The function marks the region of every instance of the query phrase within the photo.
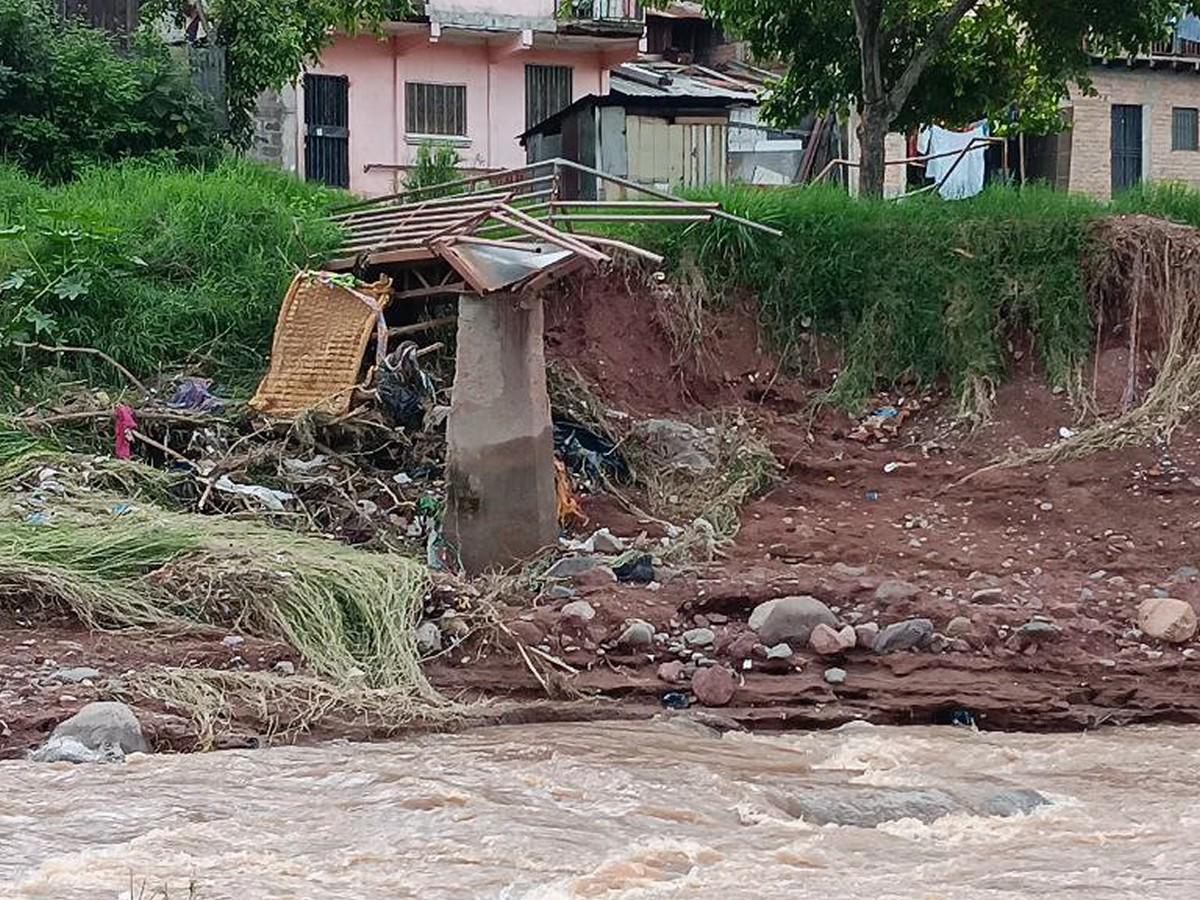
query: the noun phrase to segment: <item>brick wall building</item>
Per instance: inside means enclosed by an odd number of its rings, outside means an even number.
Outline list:
[[[1053,155],[1069,154],[1069,165],[1063,165],[1060,158],[1053,167],[1059,187],[1105,199],[1126,187],[1145,181],[1182,181],[1200,188],[1200,73],[1197,60],[1175,61],[1156,66],[1156,59],[1139,59],[1136,64],[1097,65],[1091,73],[1096,95],[1073,95],[1068,106],[1071,131],[1058,139]]]

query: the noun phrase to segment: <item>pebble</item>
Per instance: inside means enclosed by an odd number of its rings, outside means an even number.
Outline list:
[[[644,620],[636,619],[629,622],[619,637],[617,642],[620,646],[630,648],[638,648],[652,645],[654,640],[654,627]]]
[[[832,667],[825,670],[824,675],[824,680],[831,685],[839,685],[844,683],[847,679],[847,671],[838,667]]]
[[[548,579],[570,579],[599,568],[607,568],[603,559],[591,556],[575,556],[560,558],[547,570],[544,577]]]
[[[848,648],[844,645],[841,634],[831,626],[821,623],[814,627],[811,633],[808,644],[809,648],[818,654],[827,656],[838,655]]]
[[[831,567],[834,572],[848,578],[859,578],[866,575],[867,569],[861,566],[854,566],[839,562]]]
[[[884,603],[893,603],[906,601],[914,598],[921,592],[918,587],[906,581],[895,579],[888,579],[879,584],[874,593],[875,600]]]
[[[708,646],[714,644],[716,637],[712,629],[705,627],[697,627],[684,632],[681,637],[685,644],[691,647],[699,647]]]
[[[284,676],[290,676],[295,674],[295,664],[287,660],[282,660],[275,663],[273,667],[273,671]]]
[[[971,594],[971,602],[976,603],[988,603],[1001,600],[1004,596],[1003,588],[997,587],[989,587],[977,590]]]
[[[65,684],[77,684],[87,681],[95,681],[101,677],[101,673],[96,669],[88,667],[71,667],[57,670],[49,676],[49,681]]]
[[[245,641],[244,637],[234,635],[230,635],[222,638],[222,644],[228,648],[236,648],[241,646]]]
[[[560,615],[564,618],[573,620],[584,623],[589,622],[595,617],[596,613],[594,608],[587,600],[575,600],[564,605],[560,611]]]
[[[1033,620],[1021,626],[1017,632],[1018,636],[1033,641],[1042,641],[1054,639],[1060,636],[1062,630],[1053,623],[1042,620]]]
[[[945,629],[945,634],[952,639],[960,638],[973,632],[973,623],[967,616],[956,616],[950,620]]]
[[[577,592],[573,588],[563,585],[553,585],[546,589],[544,595],[547,599],[554,600],[567,600],[572,599],[577,596]]]
[[[436,622],[426,621],[417,628],[416,635],[416,643],[418,652],[424,657],[434,655],[442,649],[442,632]]]
[[[787,642],[782,642],[767,648],[765,655],[766,660],[785,660],[793,657],[793,649]]]
[[[657,676],[660,680],[669,684],[676,684],[683,680],[685,671],[685,667],[683,663],[678,661],[669,661],[660,664],[657,670]]]

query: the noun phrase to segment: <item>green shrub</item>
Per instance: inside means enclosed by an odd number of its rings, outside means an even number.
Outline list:
[[[461,158],[454,146],[445,143],[425,142],[418,148],[416,165],[406,179],[404,186],[405,190],[415,190],[454,181],[462,177],[459,167]],[[422,199],[430,199],[453,192],[453,189],[441,191],[424,191],[421,195]]]
[[[222,144],[208,100],[192,86],[188,72],[163,43],[147,31],[136,36],[128,54],[119,52],[109,35],[76,22],[57,20],[48,0],[0,0],[0,157],[53,181],[70,179],[87,165],[136,156],[157,156],[188,163],[214,161]]]
[[[294,272],[335,248],[340,234],[325,218],[329,208],[343,198],[330,190],[248,162],[228,161],[206,171],[135,162],[88,170],[75,182],[49,187],[36,184],[10,169],[0,169],[0,364],[15,364],[12,340],[28,339],[100,348],[137,373],[148,374],[186,362],[245,387],[261,372],[281,299]],[[111,380],[113,373],[94,368],[92,374]],[[90,365],[65,358],[67,364]]]

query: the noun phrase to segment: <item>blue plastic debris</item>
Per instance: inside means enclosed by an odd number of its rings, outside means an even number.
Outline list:
[[[686,693],[672,691],[665,694],[661,697],[661,703],[665,708],[678,710],[687,709],[691,704],[691,699]]]

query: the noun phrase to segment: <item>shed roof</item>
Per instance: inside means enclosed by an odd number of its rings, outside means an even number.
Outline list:
[[[584,95],[562,110],[530,128],[517,137],[523,143],[528,136],[554,131],[563,118],[587,106],[633,106],[662,108],[665,112],[675,108],[695,109],[699,107],[720,109],[757,105],[761,85],[751,80],[697,65],[642,60],[637,63],[624,64],[611,70],[608,95]]]

